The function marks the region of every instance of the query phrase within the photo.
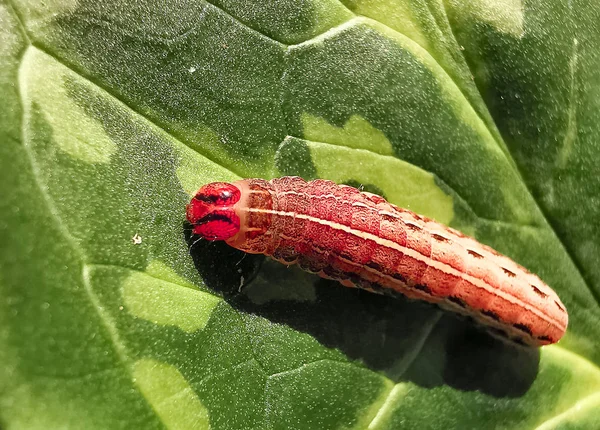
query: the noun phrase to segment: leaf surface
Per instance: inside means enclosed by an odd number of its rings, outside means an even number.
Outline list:
[[[0,427],[13,428],[208,428],[216,429],[573,428],[600,428],[600,226],[600,172],[596,161],[600,155],[600,7],[589,1],[524,2],[360,0],[165,2],[17,1],[0,3],[1,183],[0,220]],[[536,272],[557,291],[569,311],[569,330],[560,344],[530,351],[504,345],[463,321],[428,306],[351,290],[216,243],[200,243],[189,256],[184,213],[191,193],[205,182],[282,175],[326,178],[364,188],[471,235]]]

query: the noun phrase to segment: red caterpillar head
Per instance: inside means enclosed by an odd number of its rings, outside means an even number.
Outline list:
[[[238,233],[240,226],[240,218],[235,214],[234,205],[240,200],[241,194],[240,190],[233,184],[221,182],[215,182],[203,186],[196,193],[187,207],[187,219],[193,226],[193,233],[211,241],[229,239]]]

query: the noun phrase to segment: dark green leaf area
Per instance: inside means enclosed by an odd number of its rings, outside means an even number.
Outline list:
[[[83,2],[76,11],[34,26],[31,35],[40,46],[123,101],[137,112],[145,116],[187,144],[245,176],[266,175],[277,143],[285,137],[279,104],[280,80],[282,72],[284,47],[245,26],[223,11],[207,3],[160,2],[156,7],[141,3],[127,8],[126,15],[120,2],[105,3]]]
[[[35,164],[52,200],[57,202],[57,210],[67,229],[74,237],[89,261],[99,264],[126,265],[131,268],[143,269],[150,259],[161,258],[169,262],[181,272],[186,271],[186,252],[174,238],[183,239],[182,230],[185,204],[188,200],[175,176],[178,154],[167,139],[155,131],[143,120],[126,112],[119,103],[106,94],[73,80],[65,82],[71,98],[92,118],[100,123],[105,133],[118,148],[110,164],[98,163],[92,164],[76,159],[59,149],[52,130],[46,120],[46,113],[33,104],[31,121],[26,124]],[[137,234],[142,238],[141,246],[134,246],[132,238]],[[194,273],[188,270],[188,275],[195,277]]]
[[[122,363],[108,330],[91,297],[85,268],[79,254],[65,235],[64,226],[50,213],[43,193],[36,183],[36,178],[22,145],[7,139],[0,149],[2,159],[10,159],[11,163],[5,163],[0,175],[5,191],[0,206],[4,220],[0,227],[3,245],[0,249],[2,268],[0,275],[0,323],[2,327],[0,355],[1,402],[3,411],[10,411],[9,415],[3,415],[2,419],[24,428],[67,427],[76,422],[83,427],[119,428],[123,422],[147,428],[160,428],[160,424],[146,402],[135,389],[129,373]],[[10,397],[5,397],[5,393],[12,393]]]
[[[510,162],[450,79],[432,60],[426,52],[398,34],[389,31],[385,37],[369,25],[358,24],[341,30],[322,40],[292,48],[288,60],[288,71],[285,76],[285,106],[289,121],[289,134],[299,137],[306,137],[311,120],[306,120],[306,115],[322,118],[337,127],[343,127],[352,116],[359,116],[384,134],[389,141],[396,156],[436,175],[462,196],[480,217],[527,224],[542,222],[538,212]],[[312,136],[308,139],[318,141],[318,136]]]
[[[2,139],[7,139],[18,140],[20,133],[20,117],[22,112],[18,103],[19,98],[18,89],[15,85],[21,56],[27,45],[26,36],[20,32],[18,21],[8,10],[4,5],[0,5],[0,19],[2,19],[2,27],[0,33],[2,40],[2,52],[0,52],[0,94],[2,94],[5,107],[0,116],[0,129],[2,132]]]
[[[274,2],[258,2],[250,0],[214,0],[213,4],[224,9],[242,22],[266,36],[287,44],[299,43],[311,38],[348,19],[352,18],[353,14],[338,2],[334,0],[305,1],[281,0]]]
[[[0,426],[28,428],[65,428],[77,423],[82,427],[120,428],[124,422],[143,428],[161,428],[151,410],[135,389],[129,374],[121,365],[108,332],[90,299],[81,258],[48,205],[44,187],[40,186],[40,176],[32,166],[30,154],[21,141],[23,109],[19,99],[18,70],[24,50],[24,39],[8,6],[1,4],[0,9],[2,44],[0,67],[0,88],[3,98],[3,110],[0,116],[0,160],[1,212],[0,235],[2,242],[0,249],[0,370]],[[97,407],[89,409],[90,403]]]
[[[538,423],[569,407],[569,402],[553,397],[554,385],[564,386],[569,398],[585,396],[594,385],[592,380],[588,386],[570,386],[587,365],[579,362],[575,355],[567,353],[551,356],[543,367],[539,367],[539,352],[504,343],[473,327],[471,323],[446,314],[440,319],[440,312],[434,308],[399,299],[394,300],[357,290],[350,290],[330,281],[318,281],[313,294],[301,296],[293,290],[300,281],[294,271],[276,263],[265,263],[258,276],[238,294],[228,298],[231,305],[241,313],[249,334],[255,358],[269,376],[267,386],[271,388],[272,381],[298,374],[308,378],[292,388],[278,388],[293,401],[293,407],[281,400],[284,413],[270,407],[266,411],[275,411],[276,420],[268,413],[267,420],[281,426],[294,424],[297,406],[308,407],[321,400],[320,392],[328,393],[334,383],[336,396],[329,396],[328,404],[335,410],[338,399],[365,389],[350,382],[339,384],[339,380],[309,377],[312,368],[317,365],[330,369],[347,363],[385,375],[377,399],[367,403],[373,408],[348,417],[343,414],[336,418],[344,422],[349,419],[372,421],[378,415],[384,424],[382,428],[391,428],[407,421],[419,426],[433,422],[436,428],[450,425],[454,422],[490,420],[501,411],[510,428],[524,422]],[[474,413],[448,406],[448,399],[458,394],[467,402],[478,404]],[[431,415],[426,408],[411,412],[417,405],[431,400],[432,396],[438,399],[446,413]],[[319,414],[302,413],[304,418],[328,428],[331,424]],[[261,276],[273,279],[276,272],[280,288],[265,289]],[[526,399],[530,402],[549,405],[534,414],[522,403]],[[572,363],[573,371],[563,367],[565,361]],[[308,424],[296,428],[314,428]],[[267,399],[273,394],[267,389]]]
[[[131,270],[113,266],[91,266],[91,286],[102,305],[110,314],[118,330],[122,335],[119,339],[120,344],[127,352],[127,356],[138,359],[149,357],[174,366],[191,381],[198,381],[206,378],[214,373],[221,373],[252,359],[252,351],[247,332],[242,320],[237,313],[224,303],[217,304],[206,323],[201,325],[202,330],[184,330],[175,324],[182,319],[173,319],[171,324],[158,324],[135,315],[134,304],[132,304],[130,287],[138,288],[143,285],[137,280],[133,284],[126,279],[136,274]],[[155,319],[160,309],[157,305],[155,309]],[[203,317],[197,313],[193,316],[197,320]],[[229,349],[228,344],[234,344],[236,349]],[[165,286],[166,281],[158,280],[159,284]],[[186,312],[185,308],[179,308],[180,313]],[[185,286],[175,286],[185,290]],[[150,308],[154,303],[146,303]],[[150,289],[148,297],[153,293]]]
[[[242,313],[255,356],[268,374],[276,374],[294,369],[315,361],[352,361],[361,367],[365,366],[383,374],[393,381],[408,380],[424,386],[436,386],[446,384],[469,390],[477,389],[497,396],[516,395],[525,392],[533,382],[539,356],[535,350],[527,351],[492,338],[480,329],[472,329],[469,321],[447,315],[433,306],[420,304],[400,298],[394,300],[358,290],[349,290],[335,282],[319,280],[314,285],[303,285],[304,293],[300,294],[299,284],[311,282],[311,275],[298,276],[303,273],[298,268],[289,268],[274,262],[266,262],[259,276],[227,301]],[[278,274],[279,288],[273,288],[260,278]],[[426,363],[428,371],[422,373],[421,363]],[[487,373],[493,369],[493,377]],[[318,279],[312,276],[312,283]]]
[[[540,354],[538,350],[523,348],[505,339],[491,336],[483,327],[475,325],[468,319],[458,318],[454,315],[444,312],[424,343],[417,359],[412,362],[403,375],[403,379],[411,380],[417,385],[424,388],[447,386],[463,391],[477,391],[488,394],[494,398],[519,398],[532,388],[539,369]]]
[[[384,388],[381,378],[366,370],[357,368],[349,364],[323,361],[310,364],[295,370],[272,376],[267,383],[267,418],[274,429],[300,428],[305,429],[315,428],[326,429],[339,428],[340,425],[348,428],[356,425],[361,426],[361,414],[357,412],[366,404],[373,403]],[[352,385],[353,390],[340,390],[340,386]],[[367,419],[370,411],[366,410],[365,414]]]
[[[126,279],[134,275],[131,270],[112,266],[93,266],[92,271],[92,287],[102,306],[109,314],[118,332],[123,334],[116,345],[123,350],[129,365],[135,368],[146,359],[160,366],[168,366],[178,372],[186,383],[186,389],[193,393],[207,410],[212,425],[218,428],[239,429],[261,427],[264,417],[264,387],[267,374],[255,358],[247,325],[237,312],[223,302],[217,305],[205,326],[200,330],[189,331],[175,325],[156,324],[133,315],[134,307],[127,298],[128,293],[120,288],[144,288],[137,281],[134,285]],[[136,374],[138,385],[144,386],[148,374]],[[175,321],[182,320],[171,313]],[[151,395],[146,395],[149,401],[153,400]]]
[[[449,75],[481,118],[487,124],[492,134],[497,135],[497,131],[490,114],[473,79],[472,73],[461,52],[464,48],[455,37],[454,33],[461,30],[452,28],[448,20],[448,15],[455,3],[461,4],[461,0],[452,0],[445,2],[390,2],[383,0],[342,0],[342,2],[358,16],[368,17],[407,37],[424,48]],[[498,8],[489,12],[490,16],[507,16],[503,3],[496,3],[492,5],[485,3],[473,3],[473,10],[486,11],[486,6],[494,6]],[[516,3],[511,3],[516,8],[521,6]]]
[[[497,348],[482,348],[483,343],[479,342],[477,347],[473,341],[474,349],[468,354],[458,348],[450,348],[451,360],[456,360],[456,366],[462,360],[467,359],[469,364],[476,364],[477,370],[466,368],[465,373],[480,373],[480,377],[491,381],[495,379],[498,387],[519,387],[518,379],[528,373],[536,379],[532,386],[520,385],[527,390],[520,393],[507,391],[493,400],[483,395],[466,391],[453,391],[447,386],[424,389],[420,387],[406,386],[397,386],[396,404],[389,413],[389,422],[398,425],[405,425],[412,428],[428,423],[431,428],[453,428],[456,423],[502,422],[501,428],[534,428],[554,418],[562,411],[567,410],[564,419],[568,420],[573,411],[569,408],[570,402],[555,395],[557,384],[568,388],[563,392],[566,397],[587,396],[591,388],[588,384],[570,385],[578,370],[564,367],[564,359],[569,360],[568,354],[541,362],[541,366],[527,369],[521,375],[504,373],[497,371],[505,365],[505,370],[512,365],[501,364],[503,360],[507,359],[515,364],[514,356],[502,354]],[[595,420],[597,415],[582,405],[583,419]],[[485,359],[490,359],[500,367],[485,368]],[[422,403],[435,405],[435,408],[423,408]],[[534,412],[528,404],[537,404]],[[468,401],[469,407],[462,406],[462,401]],[[421,363],[414,363],[424,369]],[[452,403],[451,398],[458,402]]]
[[[275,158],[275,165],[282,176],[299,176],[308,181],[317,178],[317,171],[311,157],[310,150],[306,142],[302,139],[292,137],[288,137],[278,148]]]
[[[0,428],[394,429],[399,428],[599,428],[599,307],[591,291],[597,290],[599,248],[597,191],[598,127],[598,6],[587,0],[524,3],[451,0],[440,2],[345,1],[353,13],[334,0],[260,2],[222,0],[189,2],[65,1],[0,2],[0,239]],[[439,220],[493,246],[536,273],[557,291],[569,310],[569,330],[559,345],[527,350],[492,337],[472,323],[426,305],[351,289],[258,256],[245,254],[222,243],[194,240],[184,212],[192,193],[204,183],[258,176],[268,178],[284,174],[327,178],[384,194],[391,202]]]
[[[460,10],[451,11],[451,20],[459,40],[466,48],[465,53],[487,104],[528,186],[598,300],[600,299],[600,226],[596,221],[600,216],[600,208],[597,195],[600,188],[600,170],[596,161],[600,153],[599,97],[600,67],[598,48],[600,41],[600,13],[595,2],[584,0],[575,2],[541,2],[533,4],[523,10],[523,26],[528,30],[519,38],[499,32],[491,26],[466,19]]]
[[[263,351],[267,365],[275,373],[291,369],[297,366],[299,357],[305,362],[329,359],[345,361],[350,358],[365,362],[375,369],[389,372],[392,377],[398,366],[416,347],[424,333],[428,332],[438,318],[436,309],[416,307],[402,300],[390,303],[386,298],[347,289],[334,282],[318,281],[313,297],[307,297],[301,301],[289,296],[286,290],[273,291],[269,301],[262,295],[260,304],[252,302],[253,295],[239,297],[232,304],[242,312],[257,313],[278,325],[272,327],[253,320],[255,332],[264,331],[264,340],[257,335],[257,351]],[[318,344],[302,336],[292,336],[292,331],[305,332],[317,340]],[[324,354],[323,346],[343,352]],[[286,280],[289,276],[281,278],[282,285],[289,284]],[[273,349],[280,349],[273,355],[268,354]],[[287,329],[279,328],[279,323]]]
[[[196,390],[209,410],[211,419],[211,426],[218,428],[233,429],[264,428],[266,410],[265,387],[267,383],[265,374],[256,362],[250,361],[223,373],[215,373],[198,384]]]

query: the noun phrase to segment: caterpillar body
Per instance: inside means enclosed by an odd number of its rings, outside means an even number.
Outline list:
[[[555,292],[535,275],[505,256],[454,229],[389,203],[382,197],[326,180],[306,181],[299,177],[283,177],[270,180],[245,179],[232,183],[217,182],[205,185],[197,191],[187,208],[187,219],[193,226],[193,233],[209,240],[223,240],[231,246],[249,253],[264,254],[287,265],[298,264],[303,269],[325,278],[338,280],[344,286],[361,288],[375,293],[393,295],[401,294],[409,298],[422,300],[470,317],[487,327],[492,335],[530,346],[539,346],[557,342],[565,333],[568,322],[567,311]]]

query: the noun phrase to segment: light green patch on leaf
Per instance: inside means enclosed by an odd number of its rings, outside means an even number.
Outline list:
[[[567,429],[573,428],[578,429],[593,429],[600,428],[600,393],[596,393],[577,402],[568,410],[546,421],[535,429],[538,430],[544,430]]]
[[[448,4],[458,12],[474,21],[482,21],[492,26],[499,32],[511,35],[518,38],[522,37],[524,33],[523,0],[497,0],[493,1],[481,0],[445,0]]]
[[[9,32],[8,31],[0,33],[0,57],[3,61],[7,61],[10,58],[14,58],[18,53],[21,48],[21,38],[19,34],[15,32]],[[12,17],[10,15],[6,7],[0,6],[0,23],[5,26],[8,27]]]
[[[71,98],[65,85],[68,80],[73,79],[81,80],[79,76],[44,53],[34,48],[29,48],[25,54],[21,64],[20,72],[20,85],[26,113],[25,120],[30,120],[32,110],[38,110],[52,128],[53,140],[61,150],[75,158],[88,163],[108,163],[117,149],[115,142],[108,136],[100,123],[89,115]],[[91,84],[87,83],[92,89]]]
[[[364,149],[384,155],[393,155],[393,149],[391,144],[383,132],[374,127],[365,119],[357,115],[351,116],[341,128],[331,124],[324,119],[306,113],[302,113],[301,118],[303,129],[303,134],[306,139],[319,142],[326,142],[331,144],[344,146],[352,148]]]
[[[185,147],[179,150],[179,161],[176,170],[176,174],[181,184],[184,191],[191,196],[199,188],[206,183],[206,178],[209,177],[214,181],[220,181],[231,182],[240,179],[237,175],[224,167],[201,156],[195,150]],[[218,143],[218,136],[211,130],[207,126],[206,131],[206,140],[202,145],[209,145],[211,142]]]
[[[79,6],[80,0],[50,0],[41,2],[36,0],[25,0],[19,3],[28,11],[28,24],[34,27],[38,27],[53,17],[73,12]]]
[[[133,315],[159,325],[169,325],[176,326],[187,332],[193,332],[204,328],[217,304],[222,300],[214,295],[198,290],[187,282],[180,278],[165,265],[161,263],[151,262],[147,273],[132,271],[123,283],[123,298],[126,310]]]
[[[572,407],[573,399],[586,397],[600,390],[600,368],[579,355],[575,354],[561,346],[555,345],[551,345],[542,348],[541,358],[542,362],[540,376],[544,376],[544,372],[553,367],[559,368],[563,367],[568,374],[566,382],[561,388],[561,392],[556,395],[557,400],[554,410],[566,410]],[[548,418],[554,416],[553,411],[548,411]],[[563,366],[566,363],[570,363],[568,367]]]
[[[150,359],[143,359],[136,362],[133,366],[133,377],[141,392],[161,419],[166,428],[173,429],[210,429],[210,424],[208,411],[181,373],[173,366]]]
[[[155,278],[163,280],[171,283],[176,284],[190,288],[195,289],[197,288],[194,285],[185,280],[172,270],[172,268],[168,266],[160,260],[152,260],[148,265],[146,269],[146,274]]]
[[[368,150],[351,148],[318,142],[307,142],[311,156],[319,177],[327,178],[339,183],[355,181],[365,184],[377,184],[386,198],[392,203],[432,218],[444,224],[450,224],[454,216],[453,201],[452,197],[446,194],[435,182],[435,176],[411,164],[391,156],[382,155]]]
[[[392,28],[396,29],[429,51],[430,43],[422,31],[416,18],[410,1],[400,0],[394,0],[390,1],[382,0],[341,0],[356,14],[370,17],[387,25]]]

